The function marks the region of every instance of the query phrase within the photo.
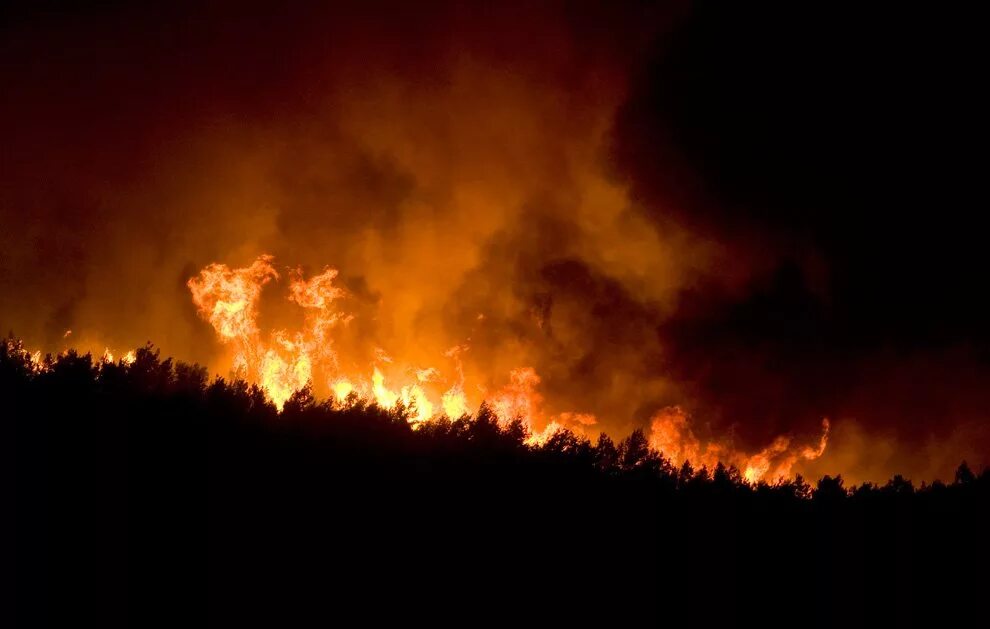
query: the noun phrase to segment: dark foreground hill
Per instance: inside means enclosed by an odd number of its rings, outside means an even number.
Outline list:
[[[161,359],[150,347],[139,351],[134,364],[94,364],[93,358],[69,353],[36,371],[15,342],[0,343],[0,420],[5,478],[13,479],[11,500],[5,500],[4,538],[12,541],[16,626],[251,626],[503,625],[692,626],[928,626],[986,626],[990,476],[961,466],[953,482],[916,486],[899,476],[882,486],[844,487],[840,478],[748,486],[733,469],[674,469],[636,433],[616,444],[603,435],[595,444],[561,432],[542,447],[527,447],[520,424],[502,430],[489,411],[412,430],[401,411],[388,411],[356,401],[338,406],[300,392],[279,415],[259,391],[240,382],[209,381],[205,369]]]

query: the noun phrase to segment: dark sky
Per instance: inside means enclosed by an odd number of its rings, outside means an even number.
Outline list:
[[[463,269],[424,288],[431,299],[400,298],[395,322],[369,330],[400,346],[411,327],[447,341],[472,335],[475,358],[499,369],[520,358],[538,365],[549,397],[606,416],[605,405],[618,405],[617,430],[642,425],[663,404],[684,404],[706,426],[752,449],[781,433],[813,434],[825,415],[835,421],[835,446],[819,464],[866,478],[902,470],[920,477],[945,476],[963,456],[986,463],[990,445],[990,311],[985,288],[983,42],[976,17],[958,9],[844,2],[561,3],[542,7],[378,4],[329,9],[295,3],[266,6],[100,3],[86,9],[34,2],[0,13],[0,134],[0,322],[38,344],[54,347],[67,327],[110,343],[140,343],[149,337],[176,354],[209,362],[217,348],[190,306],[183,282],[207,261],[242,263],[269,250],[289,264],[338,265],[354,295],[406,294],[410,259],[445,258],[418,270]],[[626,193],[629,206],[599,225],[585,208],[604,186],[590,164]],[[408,244],[424,223],[450,230],[426,244]],[[471,329],[478,311],[488,312],[488,328]]]

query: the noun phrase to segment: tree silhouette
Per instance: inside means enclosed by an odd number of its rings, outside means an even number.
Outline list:
[[[955,475],[955,483],[959,485],[968,484],[975,481],[976,477],[969,467],[966,461],[963,461],[956,470]]]
[[[495,619],[499,610],[510,610],[506,623],[541,608],[553,624],[589,624],[601,610],[601,625],[713,624],[728,626],[765,619],[769,608],[781,618],[821,625],[912,624],[933,610],[945,623],[971,603],[977,607],[986,579],[961,579],[950,592],[945,576],[990,564],[985,525],[990,508],[990,472],[975,473],[963,462],[951,483],[914,484],[898,475],[879,487],[868,482],[848,489],[841,476],[824,476],[812,487],[802,478],[750,485],[734,467],[671,466],[637,429],[617,445],[604,433],[593,443],[565,429],[532,446],[521,421],[502,422],[486,403],[473,416],[442,418],[412,428],[407,408],[386,409],[355,397],[342,401],[317,399],[309,386],[293,394],[280,414],[256,385],[210,377],[203,367],[165,359],[150,345],[137,349],[133,363],[110,363],[71,351],[47,358],[40,369],[13,336],[0,344],[0,419],[5,457],[15,478],[16,554],[18,611],[29,625],[62,625],[87,617],[104,626],[180,625],[195,617],[214,625],[282,626],[358,613],[365,620],[444,619],[460,625]]]

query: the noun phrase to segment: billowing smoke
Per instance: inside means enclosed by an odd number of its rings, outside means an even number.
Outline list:
[[[598,428],[617,436],[650,426],[676,406],[700,442],[758,453],[787,438],[802,470],[874,479],[894,472],[945,477],[963,457],[979,463],[986,450],[986,336],[962,291],[973,290],[967,238],[952,260],[918,263],[919,236],[956,234],[944,221],[904,227],[903,203],[912,196],[891,164],[878,170],[852,147],[860,140],[889,158],[902,148],[892,123],[875,138],[846,96],[867,74],[856,64],[873,50],[863,42],[839,59],[818,56],[824,24],[778,33],[755,15],[708,7],[576,5],[482,8],[451,5],[249,8],[241,4],[204,10],[108,7],[82,12],[52,10],[10,15],[1,33],[7,96],[0,105],[5,148],[0,157],[0,321],[30,343],[54,351],[69,343],[98,351],[155,342],[168,353],[226,373],[235,357],[197,314],[186,283],[213,261],[244,268],[266,253],[280,276],[262,292],[258,324],[262,330],[299,329],[306,314],[286,299],[292,272],[309,278],[333,267],[347,319],[333,330],[335,358],[343,371],[366,370],[385,355],[406,366],[463,375],[475,398],[511,385],[513,369],[532,367],[548,414],[595,415]],[[798,455],[818,445],[824,417],[832,419],[832,442],[819,460]],[[821,71],[847,72],[817,89]],[[946,194],[944,216],[953,217],[954,197]],[[817,115],[842,106],[838,121]],[[925,169],[933,191],[943,181]]]

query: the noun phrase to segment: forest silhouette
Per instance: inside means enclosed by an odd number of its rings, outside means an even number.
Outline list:
[[[353,396],[344,402],[316,400],[309,389],[298,391],[279,414],[256,385],[209,376],[206,368],[165,359],[150,345],[137,350],[133,363],[103,361],[71,351],[47,359],[39,370],[13,335],[0,345],[3,442],[15,489],[11,522],[15,541],[17,627],[95,623],[99,626],[261,626],[419,624],[469,626],[494,623],[620,626],[921,626],[936,618],[946,627],[980,609],[987,586],[990,469],[976,473],[963,462],[951,482],[914,483],[897,475],[886,483],[847,487],[840,476],[748,484],[735,468],[673,467],[638,430],[617,443],[603,433],[593,442],[562,430],[541,445],[527,445],[522,422],[502,426],[486,404],[473,416],[437,419],[412,429],[401,406],[389,411]]]

